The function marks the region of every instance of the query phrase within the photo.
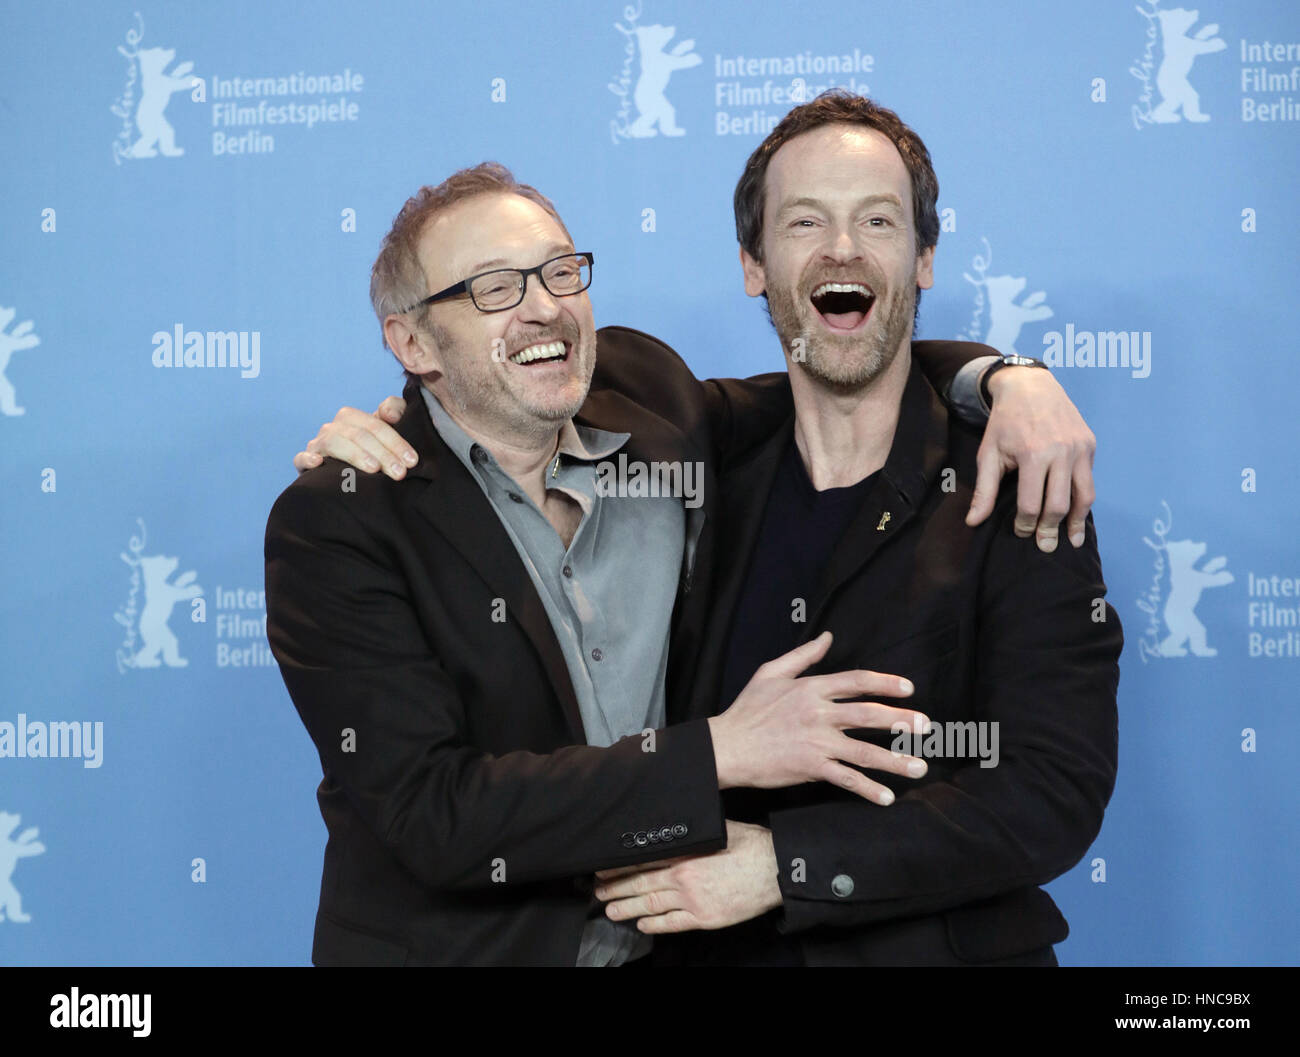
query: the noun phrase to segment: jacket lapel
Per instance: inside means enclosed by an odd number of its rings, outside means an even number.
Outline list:
[[[719,484],[717,539],[714,545],[717,552],[716,589],[698,661],[696,687],[690,698],[689,718],[714,715],[723,703],[717,701],[732,621],[746,582],[746,575],[757,541],[767,501],[783,456],[793,437],[794,419],[792,415],[747,457],[723,474]]]
[[[822,613],[835,594],[902,529],[919,509],[933,481],[938,477],[947,447],[948,418],[946,409],[913,359],[901,403],[898,424],[885,466],[831,557],[800,639],[803,643],[816,635]]]
[[[475,570],[514,617],[537,652],[563,710],[572,735],[578,743],[587,743],[579,708],[563,654],[543,604],[505,528],[475,479],[435,431],[418,386],[410,383],[403,393],[408,408],[395,428],[416,450],[420,462],[406,473],[413,492],[412,505]]]

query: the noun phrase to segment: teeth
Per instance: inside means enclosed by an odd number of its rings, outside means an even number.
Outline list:
[[[859,293],[869,298],[874,296],[868,288],[861,284],[851,283],[847,284],[841,283],[824,283],[813,291],[811,296],[815,298],[827,293],[840,292],[854,292]]]
[[[508,357],[511,362],[517,364],[524,364],[540,360],[556,359],[564,356],[566,350],[563,342],[557,341],[530,346]]]

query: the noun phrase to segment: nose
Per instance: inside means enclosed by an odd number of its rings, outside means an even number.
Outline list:
[[[524,297],[518,308],[521,317],[529,321],[550,322],[559,315],[559,306],[556,298],[547,291],[538,274],[533,274],[525,277]]]
[[[832,260],[842,263],[848,263],[862,259],[862,250],[857,240],[855,230],[852,225],[840,224],[833,227],[829,234],[829,239],[825,249],[825,256]]]

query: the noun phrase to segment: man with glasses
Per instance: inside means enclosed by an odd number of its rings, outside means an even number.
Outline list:
[[[527,277],[536,274],[548,293],[557,297],[580,293],[590,286],[593,257],[591,253],[562,254],[533,268],[522,269],[500,268],[474,275],[420,301],[405,310],[411,312],[442,301],[468,294],[478,310],[486,313],[509,310],[523,301]]]
[[[333,462],[306,473],[279,497],[267,526],[266,575],[270,639],[290,694],[319,751],[324,775],[317,797],[329,831],[313,955],[315,962],[622,965],[643,955],[649,940],[626,922],[610,921],[592,895],[592,871],[721,849],[727,837],[719,790],[830,782],[885,811],[895,794],[861,769],[911,780],[925,774],[925,761],[847,736],[844,731],[925,725],[919,713],[850,698],[906,698],[912,687],[896,676],[857,670],[797,679],[826,655],[831,636],[822,635],[761,666],[722,714],[671,725],[673,704],[687,700],[692,657],[701,645],[700,611],[682,603],[710,579],[715,529],[709,511],[718,457],[768,434],[789,407],[775,382],[698,383],[671,349],[637,332],[607,327],[598,340],[587,295],[593,257],[579,252],[549,201],[487,164],[420,191],[397,216],[372,272],[371,297],[387,344],[407,371],[406,408],[395,430],[417,457],[401,478],[363,477]],[[598,487],[598,469],[617,454],[631,464],[700,467],[705,503],[691,507],[674,494],[623,495]],[[986,349],[940,345],[932,350],[940,374]]]

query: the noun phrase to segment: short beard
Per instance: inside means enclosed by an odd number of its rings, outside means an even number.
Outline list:
[[[585,337],[580,333],[565,336],[572,344],[570,355],[578,358],[584,374],[581,397],[571,406],[538,406],[516,400],[527,417],[521,420],[514,419],[520,407],[511,408],[506,397],[506,388],[495,375],[462,370],[463,354],[448,331],[430,321],[420,327],[443,353],[444,363],[453,363],[457,366],[441,372],[445,392],[463,417],[476,417],[485,414],[507,414],[513,419],[512,426],[526,432],[548,433],[547,429],[537,429],[538,423],[561,423],[575,416],[584,404],[594,367],[595,334]],[[493,364],[496,369],[503,369],[503,365]]]
[[[576,416],[586,401],[594,371],[596,352],[596,339],[594,333],[584,335],[579,331],[572,337],[570,355],[581,369],[581,395],[576,398],[575,404],[551,407],[529,407],[530,411],[541,419],[551,422],[563,422]]]
[[[768,291],[768,310],[771,321],[788,353],[795,338],[802,338],[805,346],[803,360],[795,360],[808,376],[826,388],[838,393],[849,394],[861,391],[887,370],[896,358],[914,320],[916,291],[915,270],[884,305],[878,302],[872,308],[873,313],[883,312],[884,327],[869,335],[848,337],[822,333],[810,326],[806,333],[800,304],[787,287]],[[801,306],[809,313],[817,312],[805,297]]]

